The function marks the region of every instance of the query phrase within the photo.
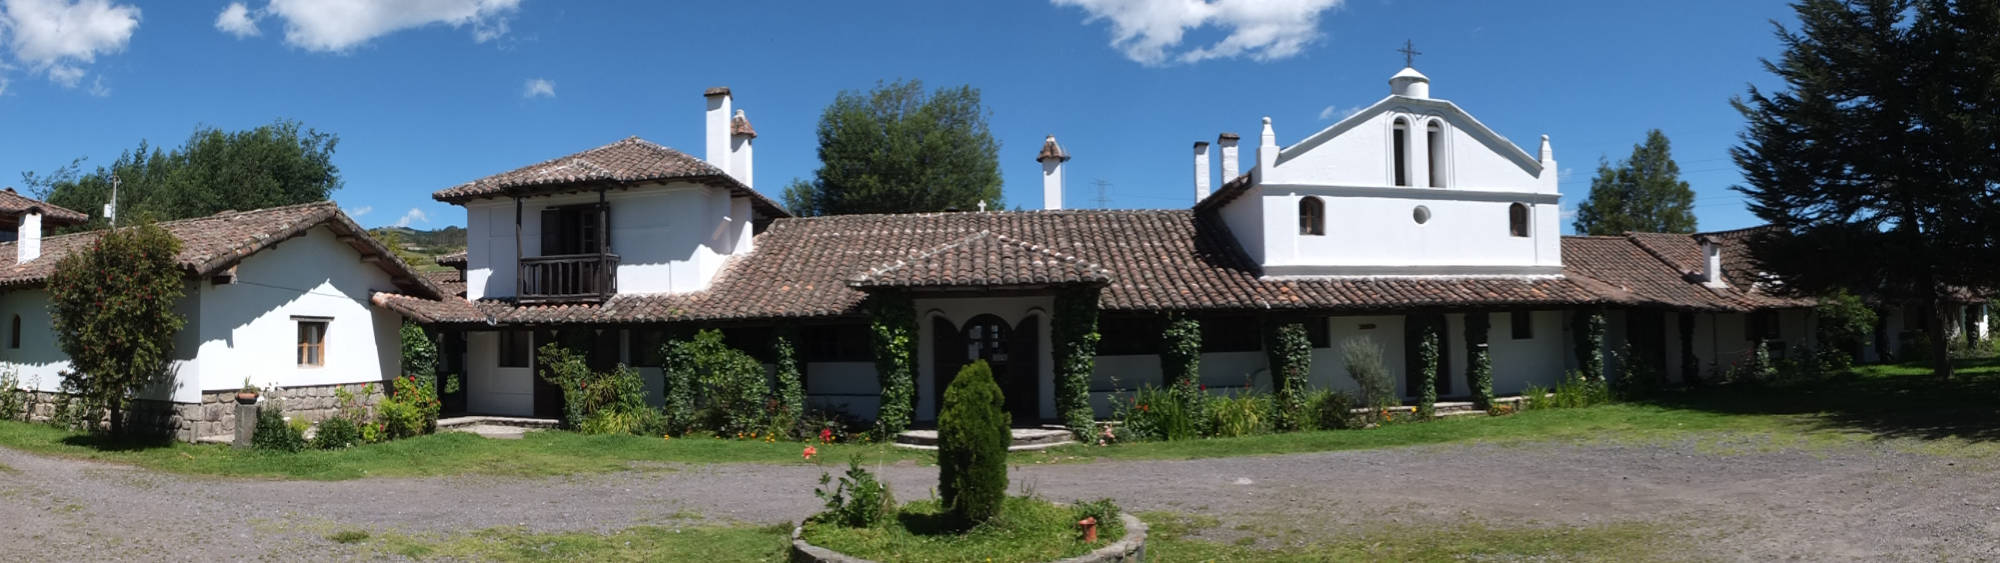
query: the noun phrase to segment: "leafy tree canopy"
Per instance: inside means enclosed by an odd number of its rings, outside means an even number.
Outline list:
[[[1747,183],[1735,189],[1748,196],[1750,211],[1777,228],[1752,241],[1756,259],[1788,289],[1812,295],[1849,287],[1884,300],[1922,302],[1941,310],[1952,287],[1990,287],[2000,272],[2000,178],[2000,52],[2000,3],[1981,1],[1909,0],[1801,0],[1793,6],[1800,17],[1797,30],[1778,25],[1776,34],[1786,49],[1778,59],[1763,62],[1784,84],[1770,93],[1754,87],[1734,104],[1749,122],[1732,154]],[[1930,315],[1935,370],[1942,376],[1950,375],[1943,314]]]
[[[92,222],[72,230],[95,230],[107,225],[101,211],[111,197],[113,176],[120,180],[118,212],[128,221],[140,218],[167,220],[205,216],[226,210],[247,210],[326,200],[341,184],[337,167],[331,162],[338,136],[306,128],[296,121],[280,120],[248,130],[227,131],[205,126],[197,128],[181,146],[166,150],[143,141],[108,165],[85,171],[82,157],[48,174],[23,173],[23,182],[35,196],[51,203],[92,215]]]
[[[1613,235],[1631,231],[1650,232],[1691,233],[1696,227],[1693,205],[1694,195],[1687,182],[1680,180],[1678,166],[1671,156],[1669,140],[1659,129],[1648,131],[1646,141],[1635,146],[1630,157],[1614,165],[1601,161],[1586,200],[1579,205],[1574,226],[1577,233],[1591,235]]]
[[[803,216],[872,213],[936,212],[950,208],[973,209],[983,200],[991,210],[1002,208],[1002,181],[998,166],[998,142],[994,140],[987,125],[988,112],[981,104],[979,91],[966,85],[927,92],[919,80],[880,84],[868,93],[842,91],[822,114],[817,131],[821,164],[812,180],[794,180],[783,192],[784,203],[792,212]]]
[[[63,373],[64,390],[111,414],[112,433],[124,433],[122,412],[128,399],[150,386],[172,380],[173,337],[186,322],[174,309],[187,278],[175,258],[181,243],[163,229],[149,223],[106,232],[84,250],[63,256],[48,282],[49,306],[59,347],[70,360],[70,370]]]

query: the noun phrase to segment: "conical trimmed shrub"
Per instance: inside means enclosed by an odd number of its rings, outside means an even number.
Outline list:
[[[964,367],[946,389],[938,421],[939,490],[942,503],[960,520],[968,525],[984,522],[1001,512],[1008,484],[1006,457],[1011,438],[1010,433],[1011,415],[1004,410],[1004,399],[987,363],[982,359]]]

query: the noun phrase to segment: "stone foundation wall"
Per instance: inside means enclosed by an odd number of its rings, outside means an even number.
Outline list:
[[[133,430],[157,432],[187,443],[208,436],[232,436],[235,431],[235,390],[204,392],[199,404],[149,400],[134,400],[127,420]],[[261,400],[265,408],[281,406],[287,419],[305,419],[314,423],[338,415],[342,406],[336,390],[345,389],[352,395],[354,406],[370,411],[384,396],[386,382],[377,382],[284,388],[265,392]],[[33,422],[47,421],[55,417],[67,398],[66,394],[51,392],[29,392],[28,397],[28,419]],[[101,413],[99,423],[108,424],[108,413]]]

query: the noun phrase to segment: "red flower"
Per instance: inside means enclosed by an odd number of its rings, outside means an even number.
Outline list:
[[[822,442],[831,443],[833,440],[833,434],[830,428],[823,428],[820,434],[820,438]]]
[[[817,453],[816,449],[812,446],[806,446],[802,453],[804,460],[811,460]]]

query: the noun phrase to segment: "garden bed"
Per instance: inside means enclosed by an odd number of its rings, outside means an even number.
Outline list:
[[[1076,511],[1070,507],[1028,497],[1008,497],[1001,515],[969,530],[953,525],[952,516],[936,501],[918,501],[903,505],[876,526],[856,528],[809,520],[793,531],[794,560],[851,563],[866,561],[917,560],[935,562],[1084,562],[1142,560],[1146,528],[1138,519],[1126,513],[1098,527],[1098,542],[1083,542]]]

